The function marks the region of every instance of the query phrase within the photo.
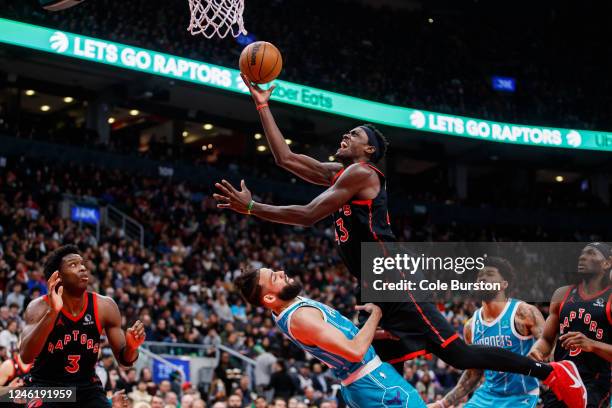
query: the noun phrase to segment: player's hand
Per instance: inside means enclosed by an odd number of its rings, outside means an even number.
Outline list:
[[[62,297],[63,291],[63,286],[60,286],[56,293],[57,285],[61,284],[61,280],[59,276],[59,271],[55,271],[49,279],[47,283],[48,289],[48,293],[49,305],[54,312],[59,313],[63,306],[63,301]]]
[[[24,385],[24,381],[22,378],[18,377],[15,377],[10,383],[9,381],[8,387],[23,387]]]
[[[246,186],[244,180],[241,180],[241,190],[238,191],[227,181],[223,179],[221,183],[216,183],[215,186],[220,190],[222,194],[213,194],[213,197],[218,201],[217,208],[229,208],[237,212],[245,214],[248,212],[248,206],[252,199],[252,195]]]
[[[275,85],[270,86],[267,90],[262,89],[259,85],[253,83],[241,72],[241,77],[248,88],[256,104],[259,105],[267,103],[270,99],[271,95],[275,88]]]
[[[377,315],[375,316],[381,317],[382,315],[382,309],[378,306],[372,303],[367,303],[363,305],[359,305],[355,306],[355,309],[359,311],[364,311],[372,315]]]
[[[532,348],[528,354],[527,356],[532,359],[536,361],[542,362],[546,360],[545,359],[544,355],[541,351],[536,348]]]
[[[138,348],[145,340],[145,332],[143,323],[139,320],[137,320],[132,327],[128,328],[126,332],[126,346],[133,350]]]
[[[569,332],[559,337],[561,344],[563,348],[568,350],[571,349],[579,348],[586,352],[593,352],[594,348],[593,340],[589,338],[580,332]]]
[[[386,330],[382,329],[377,329],[374,336],[374,340],[392,340],[397,341],[401,339],[397,336]]]
[[[129,406],[129,400],[127,395],[125,395],[125,390],[121,390],[116,392],[112,395],[112,408],[128,408]]]

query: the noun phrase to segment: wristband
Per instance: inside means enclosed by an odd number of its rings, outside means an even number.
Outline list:
[[[138,359],[138,354],[136,357],[133,361],[129,362],[125,359],[124,354],[124,352],[127,347],[128,346],[125,346],[120,350],[119,355],[119,363],[124,366],[127,367],[131,367]]]
[[[247,214],[250,215],[251,215],[251,212],[254,206],[255,202],[254,200],[251,200],[248,205],[247,208]]]
[[[269,106],[268,103],[263,103],[265,104],[257,105],[256,109],[258,110],[256,111],[259,111],[264,108]]]

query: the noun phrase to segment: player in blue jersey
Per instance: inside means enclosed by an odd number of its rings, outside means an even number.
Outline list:
[[[329,366],[340,381],[342,395],[347,405],[353,408],[392,407],[425,408],[425,404],[415,389],[402,378],[391,365],[382,362],[371,345],[379,322],[382,316],[382,310],[372,303],[356,307],[371,314],[363,327],[359,329],[348,319],[332,308],[319,302],[299,296],[302,286],[299,282],[289,278],[284,272],[262,268],[253,272],[245,272],[233,281],[248,303],[270,309],[278,327],[291,341]]]
[[[535,342],[542,335],[545,322],[541,312],[534,306],[512,298],[508,298],[505,292],[514,275],[512,266],[506,259],[490,257],[485,262],[484,268],[478,272],[477,281],[481,282],[500,283],[502,291],[481,292],[482,305],[467,322],[465,326],[464,336],[467,343],[501,347],[521,355],[527,355]],[[488,370],[468,369],[463,374],[455,388],[448,393],[443,399],[429,406],[437,408],[449,407],[457,404],[476,389],[484,376],[484,383],[479,387],[464,408],[514,408],[518,407],[535,408],[539,397],[539,384],[537,379],[522,375]]]

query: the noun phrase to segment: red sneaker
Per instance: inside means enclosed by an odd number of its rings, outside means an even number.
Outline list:
[[[547,379],[543,383],[549,387],[557,397],[561,401],[565,402],[569,408],[586,408],[587,402],[587,392],[577,368],[573,362],[568,360],[558,362],[554,362],[550,363],[553,371]]]

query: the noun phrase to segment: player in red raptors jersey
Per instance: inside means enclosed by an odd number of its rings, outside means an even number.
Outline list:
[[[385,175],[375,165],[384,157],[388,143],[380,131],[370,124],[356,127],[343,135],[335,156],[338,162],[323,163],[311,157],[292,152],[276,124],[268,103],[273,88],[263,90],[243,78],[255,101],[266,136],[277,163],[298,176],[312,183],[327,186],[326,190],[306,205],[275,206],[256,202],[242,180],[240,191],[225,180],[215,185],[221,192],[214,195],[219,208],[228,208],[240,213],[253,215],[265,220],[292,225],[309,226],[326,217],[333,217],[338,249],[347,268],[354,277],[361,281],[361,242],[378,242],[381,251],[386,252],[389,242],[396,241],[389,220]],[[461,369],[473,368],[516,373],[536,377],[563,394],[564,401],[572,407],[583,408],[585,388],[570,388],[573,379],[581,375],[576,371],[567,372],[559,363],[543,364],[501,348],[482,345],[467,345],[459,336],[433,303],[416,301],[409,291],[404,302],[382,302],[377,304],[383,311],[382,328],[399,339],[395,340],[386,339],[372,344],[382,359],[391,364],[403,375],[401,367],[405,360],[432,352],[449,364]]]
[[[577,270],[581,280],[579,284],[561,287],[553,295],[550,307],[550,313],[546,321],[543,335],[533,346],[529,356],[541,362],[549,356],[555,344],[554,361],[569,360],[576,365],[588,392],[588,408],[610,407],[610,400],[612,349],[612,286],[610,286],[610,272],[612,268],[612,247],[602,242],[593,242],[584,247],[578,261]],[[553,392],[543,395],[545,408],[555,408],[564,406]]]
[[[125,332],[121,329],[121,316],[117,305],[111,298],[87,291],[89,273],[77,247],[73,245],[67,245],[59,248],[50,254],[45,264],[44,271],[48,281],[48,294],[31,302],[25,312],[25,328],[22,335],[20,350],[21,360],[27,364],[34,362],[25,386],[34,387],[76,387],[76,406],[98,408],[111,406],[107,399],[95,370],[100,344],[100,334],[105,332],[116,359],[122,366],[131,366],[138,358],[138,348],[145,340],[144,326],[139,320]],[[41,407],[66,407],[66,403],[45,403]]]

